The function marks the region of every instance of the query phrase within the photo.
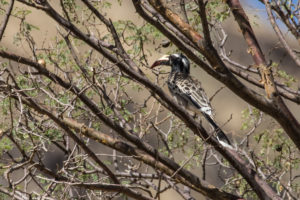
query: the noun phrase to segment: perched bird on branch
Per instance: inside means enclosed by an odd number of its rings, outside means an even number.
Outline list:
[[[165,55],[153,63],[152,68],[160,65],[164,65],[171,66],[171,71],[169,75],[167,83],[170,91],[172,95],[176,98],[177,102],[181,104],[186,107],[193,107],[197,110],[201,112],[215,131],[216,137],[220,144],[226,147],[232,148],[230,141],[224,133],[215,122],[213,118],[213,114],[211,106],[206,94],[202,87],[200,82],[194,79],[190,75],[190,63],[188,59],[182,54],[173,54],[169,55]]]

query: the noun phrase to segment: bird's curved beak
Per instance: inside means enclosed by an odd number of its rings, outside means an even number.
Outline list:
[[[153,68],[160,65],[169,65],[169,55],[165,55],[163,56],[152,64],[151,68]]]

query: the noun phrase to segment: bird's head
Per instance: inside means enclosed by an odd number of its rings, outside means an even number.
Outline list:
[[[154,62],[151,68],[153,68],[160,65],[164,65],[171,66],[172,73],[173,72],[179,72],[187,74],[191,73],[190,72],[190,63],[186,56],[185,56],[182,54],[173,54],[169,55],[165,55],[161,57],[161,58]]]

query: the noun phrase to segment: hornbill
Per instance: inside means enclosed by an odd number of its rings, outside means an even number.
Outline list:
[[[153,63],[152,68],[160,65],[164,65],[171,66],[171,71],[168,77],[167,83],[171,94],[176,98],[177,102],[181,104],[186,107],[191,106],[202,113],[214,130],[216,135],[216,137],[220,144],[226,147],[232,148],[230,141],[224,133],[220,128],[215,122],[213,118],[213,114],[211,106],[206,94],[202,87],[200,82],[194,79],[190,75],[190,63],[186,56],[182,54],[173,54],[169,55],[165,55]]]

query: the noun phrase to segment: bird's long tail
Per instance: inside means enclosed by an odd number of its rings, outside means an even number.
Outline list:
[[[203,114],[204,116],[214,129],[216,132],[216,136],[220,144],[226,147],[231,147],[232,149],[232,147],[231,143],[226,135],[214,121],[208,114],[204,113]]]

